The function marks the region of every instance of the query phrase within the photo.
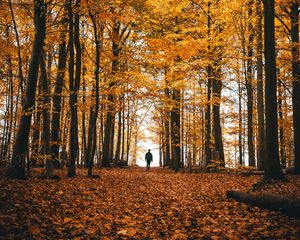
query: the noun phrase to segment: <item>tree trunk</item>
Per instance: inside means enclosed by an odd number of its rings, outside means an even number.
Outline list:
[[[284,92],[283,87],[281,82],[279,82],[278,91],[278,107],[279,125],[279,138],[280,154],[281,164],[283,168],[286,168],[286,161],[285,144],[284,122],[283,115],[283,96],[284,98],[283,90]]]
[[[86,155],[88,164],[88,176],[91,177],[93,176],[92,172],[92,168],[94,163],[94,157],[96,149],[97,141],[97,123],[99,108],[99,84],[100,78],[99,80],[100,62],[100,48],[101,42],[100,44],[98,37],[99,39],[97,28],[96,19],[95,21],[95,16],[92,15],[91,11],[88,12],[93,23],[96,53],[96,66],[94,74],[95,78],[95,82],[93,88],[93,92],[95,96],[95,106],[91,106],[90,111],[89,133],[88,138],[87,151]]]
[[[76,11],[75,16],[74,23],[73,18],[72,0],[69,0],[68,4],[69,26],[69,46],[70,50],[69,69],[69,79],[70,99],[69,101],[71,113],[70,122],[69,147],[70,154],[69,155],[68,170],[67,177],[74,177],[76,174],[76,170],[75,163],[77,162],[78,154],[78,114],[77,110],[78,96],[78,92],[80,84],[81,70],[81,49],[79,35],[79,12],[78,14],[79,9],[80,1],[76,0],[76,7],[78,11]],[[74,44],[76,51],[76,64],[75,79],[74,77]]]
[[[264,193],[256,195],[238,191],[227,191],[226,194],[227,198],[232,198],[240,202],[244,202],[254,206],[256,206],[267,209],[272,210],[278,210],[285,214],[289,216],[298,217],[300,217],[300,201],[296,199],[292,199],[288,196],[285,196],[276,194]]]
[[[50,100],[49,96],[50,94],[49,85],[46,68],[45,61],[44,57],[45,59],[44,53],[41,54],[40,65],[42,87],[43,105],[42,113],[43,119],[43,133],[42,131],[43,147],[44,151],[43,152],[43,157],[45,161],[46,159],[46,171],[45,173],[46,177],[51,178],[53,175],[53,163],[51,158],[50,137],[50,114],[49,116]]]
[[[32,112],[34,108],[35,102],[36,89],[40,56],[43,48],[45,36],[46,21],[45,17],[46,13],[46,8],[45,4],[43,0],[35,0],[34,3],[34,12],[35,32],[31,58],[30,62],[26,88],[25,95],[22,108],[22,115],[20,120],[13,151],[12,161],[9,168],[8,173],[8,177],[22,179],[26,178],[25,171],[25,161],[26,153],[28,150],[28,144]]]
[[[122,99],[122,140],[121,155],[121,161],[124,161],[124,157],[125,145],[125,94],[123,94]]]
[[[10,56],[7,57],[8,71],[8,85],[7,87],[8,89],[6,97],[7,101],[6,102],[6,108],[7,106],[5,117],[5,123],[3,131],[3,135],[1,147],[1,157],[0,161],[6,161],[8,157],[9,158],[11,157],[10,154],[11,140],[13,123],[14,109],[14,95],[13,74],[13,69],[12,60]],[[9,41],[9,37],[10,33],[8,27],[6,29],[7,37],[8,43]]]
[[[171,159],[170,152],[171,148],[170,143],[170,113],[168,109],[166,107],[165,112],[164,120],[165,134],[165,146],[166,150],[165,159],[165,164],[169,167],[171,167]],[[169,102],[170,96],[170,92],[168,87],[166,87],[164,91],[166,96]]]
[[[266,88],[265,93],[266,115],[266,150],[265,173],[264,175],[265,179],[284,179],[284,178],[280,164],[279,154],[278,147],[278,129],[277,106],[277,94],[276,96],[277,88],[276,63],[275,52],[275,40],[274,17],[274,0],[266,0],[264,7],[264,22],[265,26],[264,30],[265,34],[265,66],[266,82],[265,86]]]
[[[238,105],[239,115],[239,125],[238,136],[239,154],[239,165],[243,166],[244,165],[243,156],[243,122],[242,105],[242,91],[241,84],[241,80],[239,77],[238,82],[238,90],[239,94],[238,99],[239,107]]]
[[[179,89],[173,88],[172,91],[172,96],[173,104],[171,112],[171,133],[172,153],[172,168],[176,171],[178,171],[181,166],[180,167],[181,160],[181,156],[180,135],[181,131],[180,114],[180,98],[181,98]]]
[[[115,163],[120,161],[120,157],[121,145],[121,141],[122,127],[121,110],[119,110],[118,113],[118,124],[117,141],[115,154],[114,161],[115,159]]]
[[[262,34],[262,19],[261,4],[261,0],[256,0],[256,6],[257,24],[256,28],[257,34],[257,43],[256,47],[257,57],[256,61],[257,75],[257,113],[258,125],[257,148],[257,166],[260,171],[264,168],[265,148],[265,137],[264,114],[264,100],[263,96],[264,92],[263,79],[263,58],[262,53],[263,55]]]
[[[247,101],[247,111],[248,115],[247,119],[248,133],[247,139],[248,143],[248,150],[249,166],[255,166],[255,157],[253,139],[253,89],[252,85],[253,77],[253,70],[252,72],[253,64],[252,58],[253,56],[253,27],[251,21],[253,10],[252,12],[253,1],[251,0],[248,3],[248,27],[249,37],[247,47],[247,60],[246,79]]]
[[[293,94],[292,98],[293,106],[293,116],[294,138],[294,144],[295,166],[295,170],[299,175],[300,173],[300,117],[300,73],[299,50],[299,20],[298,22],[299,14],[299,4],[296,0],[292,5],[291,10],[291,26],[292,49],[292,64],[293,86]]]
[[[207,100],[205,112],[205,158],[206,166],[210,164],[211,158],[211,148],[210,144],[211,132],[211,85],[212,85],[211,81],[212,74],[212,70],[211,66],[208,66],[207,69],[208,80],[207,89]]]
[[[60,121],[61,117],[61,95],[63,87],[64,82],[64,78],[66,67],[66,38],[67,20],[68,20],[66,16],[64,16],[61,22],[63,28],[60,34],[60,40],[58,58],[58,62],[57,73],[54,92],[53,99],[53,105],[52,116],[51,125],[52,123],[51,130],[51,153],[54,166],[58,167],[59,151],[61,142],[60,135],[60,129],[61,125]],[[66,1],[65,4],[66,6]]]
[[[107,113],[106,118],[103,148],[103,156],[102,165],[105,167],[109,167],[113,157],[113,149],[114,135],[115,113],[114,101],[115,99],[113,93],[109,93],[108,96],[108,100],[109,104]],[[119,37],[120,23],[116,22],[113,28],[113,34],[112,51],[113,55],[112,66],[112,75],[115,75],[119,68],[119,52],[120,54]],[[114,88],[115,84],[116,84],[114,78],[113,81],[109,83],[109,91],[110,91]]]
[[[217,99],[217,100],[212,101],[214,102],[213,109],[213,115],[214,133],[214,137],[216,149],[218,151],[220,159],[219,160],[223,162],[223,166],[225,166],[225,161],[223,143],[222,131],[220,115],[220,103],[221,99],[222,83],[220,77],[221,73],[221,69],[217,69],[216,71],[215,69],[215,77],[213,80],[212,87],[213,97]]]

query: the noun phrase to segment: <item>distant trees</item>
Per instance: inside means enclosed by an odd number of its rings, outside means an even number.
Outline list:
[[[299,105],[299,5],[297,1],[285,2],[278,8],[273,1],[266,1],[264,13],[265,23],[263,27],[262,3],[258,0],[236,1],[225,0],[226,9],[216,0],[150,1],[111,1],[107,2],[68,0],[61,2],[48,5],[41,1],[35,2],[35,36],[32,40],[30,24],[23,25],[21,32],[18,27],[22,21],[31,21],[28,8],[9,1],[0,17],[1,24],[0,45],[0,75],[5,80],[0,83],[3,92],[0,101],[2,111],[0,115],[0,155],[3,162],[11,158],[9,175],[13,177],[26,178],[26,166],[44,165],[46,175],[51,177],[53,168],[67,166],[69,177],[74,177],[78,166],[87,168],[87,175],[92,177],[93,166],[110,167],[116,165],[136,164],[142,151],[141,140],[149,139],[159,145],[161,164],[177,171],[182,167],[198,166],[203,170],[244,165],[265,169],[266,178],[282,178],[281,168],[294,166],[299,173],[299,121],[300,114]],[[23,114],[18,110],[22,104]],[[29,45],[33,46],[32,51],[28,50]],[[29,76],[25,82],[23,75]],[[48,32],[45,36],[45,24]]]

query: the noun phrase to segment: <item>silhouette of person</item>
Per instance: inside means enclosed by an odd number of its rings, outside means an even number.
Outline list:
[[[150,165],[153,160],[153,156],[150,149],[149,149],[145,156],[145,160],[147,164],[146,166],[146,170],[149,170],[150,169]]]

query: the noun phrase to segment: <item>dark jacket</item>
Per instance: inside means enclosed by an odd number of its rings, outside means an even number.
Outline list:
[[[147,152],[145,156],[146,161],[150,161],[150,163],[153,159],[152,153],[148,152]]]

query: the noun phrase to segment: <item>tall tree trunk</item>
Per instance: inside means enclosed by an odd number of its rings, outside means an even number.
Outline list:
[[[291,26],[292,49],[292,64],[293,86],[293,95],[292,99],[293,105],[293,116],[294,138],[294,145],[295,165],[295,169],[298,174],[300,174],[300,117],[300,73],[299,50],[299,2],[295,1],[292,5],[291,10]]]
[[[75,163],[77,162],[78,154],[78,114],[77,109],[78,97],[78,93],[80,84],[81,70],[81,49],[79,35],[79,13],[78,13],[80,5],[80,1],[76,0],[76,11],[74,20],[73,22],[73,17],[72,0],[69,0],[68,4],[69,26],[69,46],[70,50],[69,69],[69,77],[70,99],[69,101],[71,113],[70,123],[69,146],[70,155],[69,153],[68,171],[67,176],[70,177],[74,177],[76,174],[76,170]],[[74,44],[76,51],[76,64],[75,79],[74,77]]]
[[[122,128],[121,110],[119,110],[118,113],[118,124],[117,141],[115,155],[114,159],[116,164],[118,162],[120,161],[121,142],[121,138]]]
[[[264,100],[263,96],[264,92],[263,79],[263,55],[262,32],[262,19],[261,4],[261,0],[256,0],[256,11],[257,19],[256,28],[257,36],[256,34],[257,39],[256,50],[257,57],[256,61],[257,75],[257,113],[258,125],[257,148],[257,166],[260,171],[264,168],[265,146],[265,136],[264,113]]]
[[[61,115],[61,96],[64,82],[64,78],[66,67],[66,40],[67,20],[68,22],[67,16],[64,16],[61,22],[63,28],[60,34],[60,40],[58,56],[58,64],[53,99],[53,105],[52,116],[51,125],[52,123],[51,130],[51,153],[54,166],[58,166],[59,151],[61,143],[60,134],[61,121],[60,123]],[[67,0],[66,0],[65,5],[67,4]]]
[[[10,157],[10,149],[12,137],[13,118],[14,116],[14,95],[13,74],[13,69],[12,60],[10,56],[7,57],[8,71],[8,83],[9,81],[7,88],[8,88],[7,95],[6,99],[7,99],[6,105],[7,107],[5,117],[5,125],[3,130],[3,134],[1,150],[1,157],[0,161],[6,161],[8,156],[9,159]],[[6,30],[7,36],[8,43],[9,42],[9,38],[10,32],[7,26]]]
[[[124,157],[125,145],[125,94],[123,94],[122,99],[122,140],[121,155],[121,161],[124,161]]]
[[[214,137],[216,148],[219,154],[219,160],[223,162],[223,166],[225,166],[225,162],[224,151],[223,142],[222,131],[220,115],[220,105],[221,99],[222,83],[220,78],[221,76],[221,71],[220,66],[215,66],[219,69],[215,69],[215,76],[212,83],[212,91],[214,99],[213,112],[213,117],[214,133]]]
[[[32,148],[30,162],[31,160],[31,165],[34,167],[36,167],[37,162],[39,153],[40,143],[40,132],[41,118],[41,114],[40,110],[36,108],[35,114],[34,115],[34,119],[32,135]],[[39,86],[38,88],[39,90],[39,94],[38,92],[37,96],[39,95],[41,91],[41,87]],[[37,101],[37,106],[40,105],[40,101]],[[37,85],[42,85],[40,83]]]
[[[208,79],[207,90],[207,100],[205,112],[205,147],[204,145],[205,151],[205,160],[206,166],[210,164],[211,158],[211,148],[210,144],[211,136],[211,97],[212,73],[212,67],[208,65],[207,70]]]
[[[265,58],[266,89],[265,92],[266,116],[266,155],[265,168],[264,175],[265,179],[284,179],[280,163],[278,147],[278,129],[277,106],[277,94],[276,96],[277,88],[276,63],[275,52],[275,40],[274,17],[274,0],[266,0],[264,7],[264,17],[265,47],[265,52],[264,50]]]
[[[86,122],[86,109],[83,109],[81,114],[82,118],[81,120],[82,140],[82,160],[81,165],[83,165],[87,168],[88,166],[87,149]],[[84,64],[83,67],[82,72],[83,70],[82,79],[82,91],[83,89],[82,98],[82,103],[85,107],[86,101],[86,78],[85,80],[86,72],[86,68]],[[84,61],[84,53],[83,51],[82,57],[83,63]],[[84,50],[84,45],[83,48]]]
[[[280,154],[281,164],[283,168],[286,168],[286,161],[285,144],[284,122],[283,115],[283,100],[284,96],[283,92],[284,90],[281,82],[279,82],[278,91],[278,107],[279,125],[279,138]]]
[[[247,111],[248,115],[247,119],[248,133],[247,139],[248,143],[248,152],[249,166],[255,166],[255,156],[253,138],[253,89],[252,85],[253,77],[253,70],[252,72],[253,64],[252,58],[253,56],[253,33],[252,16],[253,10],[252,12],[253,2],[254,1],[250,0],[248,3],[248,31],[249,35],[247,47],[247,60],[246,79],[247,101]]]
[[[196,110],[196,106],[194,103],[193,108],[193,118],[192,122],[193,126],[192,135],[193,133],[192,148],[192,165],[196,166],[197,156],[197,131],[196,133],[197,125],[196,126],[197,119]],[[195,87],[194,89],[194,101],[196,96],[195,91]]]
[[[46,8],[44,0],[35,0],[34,3],[34,12],[35,32],[33,44],[32,53],[27,80],[27,84],[22,109],[22,115],[19,124],[19,126],[14,144],[12,160],[8,172],[8,177],[22,179],[26,178],[25,171],[25,161],[26,153],[28,150],[28,146],[30,127],[32,112],[34,108],[35,102],[36,89],[40,56],[43,48],[45,36],[46,21],[45,17],[46,13]]]
[[[126,143],[126,159],[127,165],[129,161],[130,147],[131,143],[132,129],[132,125],[130,121],[130,99],[128,95],[127,100],[127,117],[126,115],[127,121],[127,126]]]
[[[46,68],[45,61],[45,57],[43,52],[41,55],[40,63],[40,67],[41,75],[40,74],[42,85],[43,107],[42,111],[43,121],[43,130],[42,134],[43,146],[44,151],[43,152],[44,159],[46,160],[46,170],[45,174],[48,178],[53,176],[53,163],[51,158],[50,139],[50,114],[49,116],[50,100],[49,96],[50,94],[49,85]]]
[[[103,148],[103,156],[102,165],[105,167],[109,167],[113,157],[113,149],[114,135],[115,115],[115,111],[114,102],[115,98],[113,94],[114,93],[109,93],[108,96],[108,100],[109,104],[107,113],[106,118]],[[113,28],[113,34],[112,51],[113,55],[112,66],[112,75],[115,75],[119,68],[119,56],[120,50],[119,41],[120,35],[119,37],[120,23],[116,22]],[[113,81],[109,83],[109,92],[113,89],[116,84],[114,78]]]
[[[95,106],[91,106],[90,111],[89,131],[86,158],[87,156],[88,162],[88,176],[91,177],[93,176],[92,172],[92,168],[94,163],[94,157],[96,149],[97,141],[97,123],[99,108],[99,84],[100,78],[99,80],[100,62],[100,45],[97,27],[95,16],[92,15],[91,11],[88,12],[93,23],[96,53],[96,66],[94,74],[95,78],[95,82],[93,88],[93,95],[95,95]]]
[[[172,91],[172,96],[173,104],[171,112],[171,133],[172,153],[172,168],[176,171],[178,171],[181,166],[180,167],[181,161],[181,150],[180,141],[181,129],[180,114],[181,116],[180,110],[181,112],[180,105],[181,95],[179,89],[173,88]]]
[[[238,81],[238,104],[239,104],[238,108],[239,120],[238,136],[239,154],[239,165],[243,166],[244,165],[243,156],[243,122],[242,105],[242,93],[241,80],[239,76]]]
[[[166,107],[165,112],[164,120],[165,134],[165,141],[166,151],[165,158],[165,162],[168,167],[171,167],[171,158],[170,153],[171,149],[170,142],[170,113],[168,109]],[[166,87],[164,91],[166,96],[169,101],[170,98],[170,91],[168,87]]]

